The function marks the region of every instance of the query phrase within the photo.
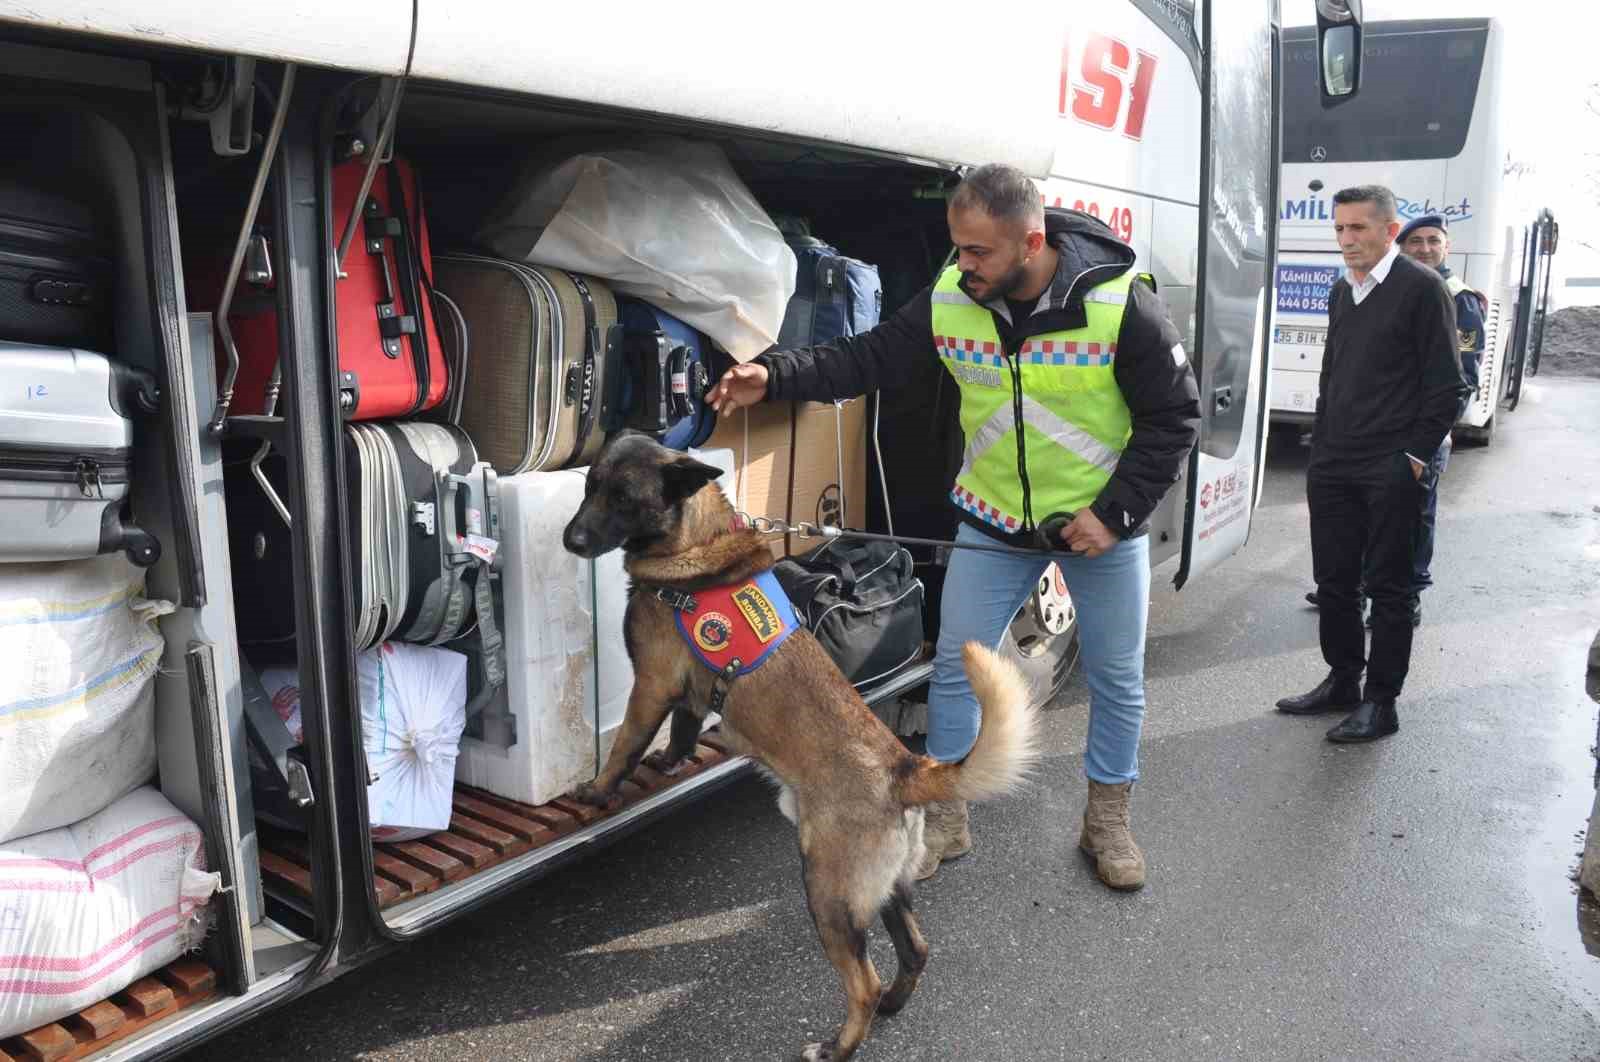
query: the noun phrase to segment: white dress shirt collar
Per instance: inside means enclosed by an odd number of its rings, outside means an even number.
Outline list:
[[[1358,281],[1350,269],[1346,268],[1345,275],[1351,287],[1353,301],[1358,305],[1380,284],[1386,279],[1395,260],[1399,253],[1398,243],[1391,243],[1387,253],[1369,273],[1364,281]]]

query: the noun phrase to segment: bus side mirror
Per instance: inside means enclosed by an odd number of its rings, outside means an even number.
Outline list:
[[[1359,89],[1362,64],[1362,21],[1361,0],[1317,0],[1318,52],[1321,102],[1325,109],[1354,97]]]

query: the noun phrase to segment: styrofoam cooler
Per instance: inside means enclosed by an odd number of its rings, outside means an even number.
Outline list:
[[[634,677],[622,634],[628,587],[620,549],[589,562],[564,550],[561,533],[582,502],[586,468],[503,476],[500,480],[502,583],[505,606],[506,689],[470,723],[456,763],[457,780],[523,803],[543,804],[592,779],[608,754],[624,716]],[[732,450],[690,451],[694,457],[732,473],[734,457]]]

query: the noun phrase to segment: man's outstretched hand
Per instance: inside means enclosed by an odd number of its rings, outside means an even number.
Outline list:
[[[726,417],[738,409],[759,403],[766,398],[769,374],[767,369],[761,365],[752,363],[737,365],[728,370],[713,388],[706,394],[706,402],[712,406],[720,416]]]

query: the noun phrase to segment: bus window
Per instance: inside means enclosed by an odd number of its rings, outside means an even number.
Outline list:
[[[1405,24],[1369,25],[1363,50],[1362,93],[1325,112],[1319,95],[1315,30],[1308,27],[1285,32],[1283,89],[1284,93],[1283,156],[1284,162],[1364,162],[1454,158],[1462,151],[1470,126],[1488,33],[1483,21],[1434,24],[1426,30],[1400,28]]]

